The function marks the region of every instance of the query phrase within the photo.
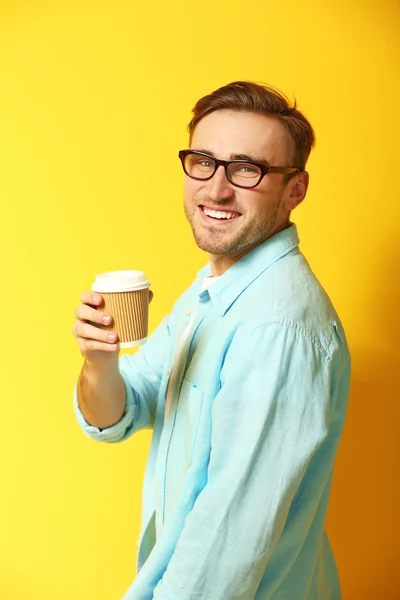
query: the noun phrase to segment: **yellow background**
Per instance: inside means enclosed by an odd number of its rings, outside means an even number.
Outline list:
[[[0,598],[6,600],[119,600],[134,578],[139,527],[141,483],[151,434],[143,431],[124,444],[102,445],[87,439],[78,428],[72,409],[72,391],[81,366],[81,356],[70,331],[81,291],[89,288],[96,273],[110,269],[141,268],[150,276],[155,297],[150,309],[152,330],[207,259],[194,244],[182,210],[182,173],[176,152],[188,145],[186,128],[192,106],[199,97],[232,80],[247,79],[270,82],[297,100],[317,131],[317,146],[309,162],[311,185],[306,201],[292,215],[300,230],[301,247],[331,297],[345,325],[353,356],[353,383],[347,423],[337,460],[327,526],[339,567],[345,600],[390,600],[400,597],[398,565],[398,406],[399,268],[398,119],[400,6],[397,0],[333,2],[288,0],[284,2],[228,0],[207,3],[178,0],[147,3],[97,0],[45,2],[0,2],[0,13],[1,391]]]

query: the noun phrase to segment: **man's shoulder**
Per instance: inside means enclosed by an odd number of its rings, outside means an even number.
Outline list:
[[[279,323],[283,327],[291,327],[297,330],[300,335],[304,335],[324,352],[331,342],[335,328],[342,330],[342,326],[338,315],[329,296],[311,268],[303,254],[298,250],[289,254],[272,265],[246,290],[243,301],[251,310],[247,311],[247,326],[253,326],[257,323],[261,324]]]
[[[329,296],[302,253],[298,252],[290,255],[273,266],[271,273],[274,297],[274,309],[278,313],[312,322],[320,319],[324,320],[338,317]]]

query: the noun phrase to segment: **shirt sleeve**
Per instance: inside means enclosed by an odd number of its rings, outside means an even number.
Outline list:
[[[169,355],[170,345],[170,327],[171,315],[169,315],[161,323],[149,338],[146,344],[140,348],[136,354],[132,355],[126,354],[119,359],[119,370],[124,381],[126,392],[126,402],[124,414],[118,422],[112,426],[104,429],[100,429],[88,423],[79,409],[77,395],[77,387],[74,391],[74,410],[78,423],[86,436],[97,441],[102,441],[110,443],[124,441],[140,429],[149,428],[153,426],[157,402],[158,394],[165,365]]]
[[[213,403],[211,451],[207,482],[188,516],[164,575],[155,588],[153,600],[250,600],[254,598],[270,557],[282,535],[291,504],[311,459],[326,438],[329,430],[331,362],[300,328],[270,322],[234,339],[228,351],[221,373],[221,388]]]

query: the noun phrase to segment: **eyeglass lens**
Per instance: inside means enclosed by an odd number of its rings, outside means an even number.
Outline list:
[[[261,177],[262,173],[259,167],[250,163],[233,162],[228,165],[228,170],[229,176],[232,182],[244,187],[251,187],[255,185]],[[206,179],[214,174],[216,167],[215,161],[210,157],[193,154],[188,154],[185,158],[185,168],[188,174],[193,177],[199,179]]]

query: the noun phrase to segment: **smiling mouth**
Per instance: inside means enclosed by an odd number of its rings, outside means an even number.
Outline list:
[[[241,216],[241,214],[237,212],[233,211],[223,210],[218,210],[212,209],[203,205],[198,206],[206,216],[213,219],[217,221],[228,221],[233,220]]]

